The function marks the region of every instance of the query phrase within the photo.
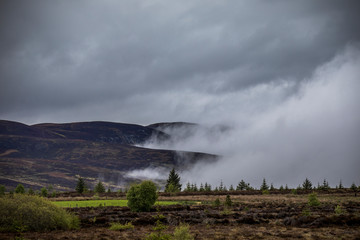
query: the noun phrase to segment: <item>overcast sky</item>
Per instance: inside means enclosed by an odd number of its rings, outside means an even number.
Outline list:
[[[360,23],[360,1],[303,0],[299,1],[276,0],[272,1],[214,1],[172,1],[166,0],[140,1],[134,0],[72,1],[33,1],[2,0],[0,6],[0,118],[31,124],[43,122],[66,122],[100,120],[145,124],[167,121],[186,121],[207,124],[229,124],[234,130],[214,143],[202,134],[197,134],[193,144],[179,143],[183,150],[200,150],[226,155],[224,168],[237,164],[228,175],[225,170],[218,176],[228,182],[235,181],[237,175],[243,174],[249,179],[255,175],[273,178],[275,182],[304,179],[306,174],[316,180],[326,177],[335,185],[341,177],[348,184],[355,180],[360,185],[360,134],[359,59]],[[212,168],[202,172],[210,173],[193,180],[205,179],[213,174]]]

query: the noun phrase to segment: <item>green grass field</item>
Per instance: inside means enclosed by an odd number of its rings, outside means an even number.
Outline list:
[[[53,201],[54,204],[61,207],[67,207],[71,208],[76,207],[90,207],[109,206],[121,206],[119,207],[127,206],[127,200],[85,200],[83,201]],[[181,204],[181,202],[175,201],[159,201],[155,203],[161,205],[170,205]]]

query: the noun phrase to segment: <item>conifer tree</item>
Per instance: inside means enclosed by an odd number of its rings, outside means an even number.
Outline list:
[[[95,193],[105,193],[106,190],[102,182],[100,180],[95,187],[94,190]]]
[[[264,191],[265,190],[269,190],[269,187],[266,182],[265,178],[263,178],[263,182],[261,186],[260,185],[260,190]]]
[[[200,185],[199,191],[202,192],[204,191],[204,187],[202,183]]]
[[[170,171],[165,188],[165,192],[177,192],[181,191],[181,187],[182,185],[180,183],[180,178],[178,174],[176,172],[174,168]]]
[[[312,185],[311,181],[307,178],[306,178],[302,185],[302,188],[305,190],[311,190],[312,189]]]
[[[344,188],[342,182],[341,178],[340,180],[338,188],[341,189],[343,189]]]
[[[86,188],[84,179],[81,177],[79,177],[75,190],[79,193],[83,193],[84,192]]]
[[[234,188],[232,184],[231,183],[229,190],[230,191],[234,191]]]

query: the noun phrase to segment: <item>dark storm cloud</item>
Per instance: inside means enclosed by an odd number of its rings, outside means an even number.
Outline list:
[[[277,1],[250,1],[185,1],[180,3],[165,1],[30,1],[2,1],[0,37],[1,65],[1,104],[0,113],[3,118],[12,117],[26,122],[41,121],[41,116],[52,120],[62,110],[62,121],[72,120],[76,108],[88,109],[83,119],[99,117],[91,110],[93,105],[101,105],[108,110],[117,109],[129,109],[125,102],[137,95],[169,91],[181,91],[192,90],[214,94],[222,94],[236,91],[262,83],[287,79],[302,81],[319,65],[329,60],[347,44],[360,40],[356,25],[360,20],[356,1],[303,1],[299,2]],[[147,123],[147,119],[125,118],[120,116],[116,119]]]
[[[216,143],[200,132],[186,142],[178,142],[175,147],[185,150],[212,152],[225,156],[222,166],[202,166],[204,174],[199,176],[189,172],[188,178],[198,181],[215,176],[211,181],[218,181],[221,176],[225,182],[235,184],[240,174],[255,182],[264,177],[274,178],[274,183],[287,181],[294,184],[311,175],[317,179],[331,176],[332,183],[341,177],[347,185],[351,181],[360,181],[355,170],[360,168],[358,161],[360,153],[354,144],[359,142],[359,99],[357,95],[359,72],[355,66],[359,66],[360,16],[360,1],[284,1],[164,1],[116,0],[94,1],[39,1],[4,0],[0,4],[0,118],[28,123],[103,120],[146,124],[163,121],[186,121],[207,124],[226,124],[232,126],[232,134],[218,137]],[[337,159],[342,159],[342,164],[338,164]]]

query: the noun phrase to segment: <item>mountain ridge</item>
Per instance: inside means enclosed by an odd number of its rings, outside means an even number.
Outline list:
[[[141,180],[127,177],[129,171],[153,167],[160,167],[169,169],[175,167],[180,170],[184,170],[199,162],[212,162],[217,160],[217,156],[209,154],[197,152],[178,151],[163,149],[152,149],[136,146],[156,137],[165,141],[171,137],[167,134],[152,128],[134,124],[119,123],[99,121],[89,122],[61,123],[43,123],[32,125],[28,125],[13,121],[0,120],[0,183],[9,187],[13,187],[19,183],[35,189],[44,186],[53,185],[56,190],[69,190],[75,187],[78,175],[84,177],[91,188],[99,180],[103,181],[105,185],[115,190],[124,187],[130,182]]]

